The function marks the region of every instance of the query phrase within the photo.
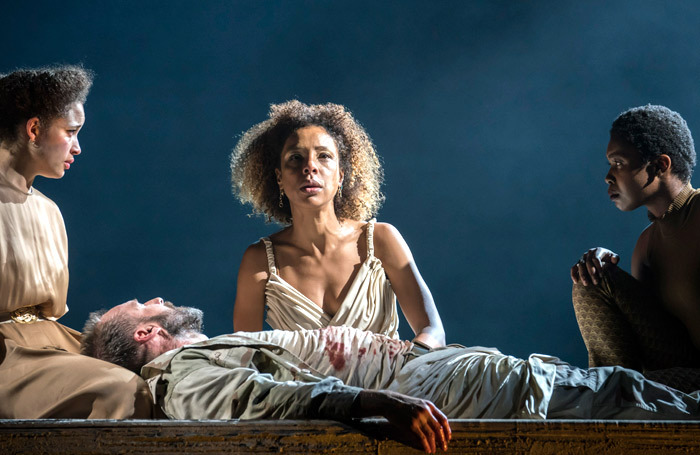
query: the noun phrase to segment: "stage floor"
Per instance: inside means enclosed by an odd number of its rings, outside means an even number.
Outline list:
[[[301,454],[325,453],[360,454],[394,454],[415,452],[401,443],[386,437],[392,434],[386,421],[369,419],[352,426],[329,421],[200,421],[146,420],[117,421],[113,420],[0,420],[0,454],[167,454],[266,453]],[[447,453],[458,454],[678,454],[700,453],[700,422],[643,421],[521,420],[451,420],[453,436]]]

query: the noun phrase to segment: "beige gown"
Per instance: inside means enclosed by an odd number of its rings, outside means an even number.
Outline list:
[[[123,368],[79,354],[80,333],[55,321],[69,310],[66,304],[68,281],[67,254],[67,238],[62,217],[56,204],[33,187],[29,192],[19,189],[0,173],[0,418],[122,418],[151,416],[150,396],[144,382],[136,375]],[[36,310],[38,320],[28,323],[20,323],[11,317],[16,310],[30,307]]]
[[[273,329],[286,330],[315,329],[330,326],[346,326],[381,334],[398,339],[398,318],[395,295],[380,260],[374,256],[373,232],[375,220],[370,220],[367,224],[367,257],[361,266],[345,298],[336,314],[332,316],[326,313],[316,304],[284,280],[278,273],[275,261],[273,246],[269,238],[262,238],[266,248],[269,271],[269,277],[265,291],[267,314],[266,321]]]

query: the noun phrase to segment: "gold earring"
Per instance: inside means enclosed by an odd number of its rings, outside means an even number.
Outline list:
[[[284,194],[284,190],[280,188],[279,203],[279,207],[282,208],[284,206],[283,199]]]
[[[338,190],[336,194],[336,196],[339,200],[342,196],[342,191],[343,187],[342,182],[339,186]]]

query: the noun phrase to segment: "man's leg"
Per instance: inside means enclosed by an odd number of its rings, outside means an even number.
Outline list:
[[[589,353],[589,367],[597,366],[618,365],[637,370],[656,370],[681,366],[700,367],[700,357],[698,351],[693,346],[686,329],[676,318],[669,314],[644,286],[632,276],[617,267],[613,267],[604,271],[600,284],[585,286],[575,283],[572,293],[573,304],[580,330]]]
[[[639,372],[619,367],[601,367],[585,370],[562,363],[557,366],[557,372],[554,383],[554,388],[547,412],[547,418],[616,419],[671,419],[675,420],[700,419],[700,398],[697,394],[689,395],[647,379]]]
[[[689,393],[700,390],[700,369],[696,368],[676,367],[660,370],[645,370],[644,375],[647,379],[667,385],[683,392]]]

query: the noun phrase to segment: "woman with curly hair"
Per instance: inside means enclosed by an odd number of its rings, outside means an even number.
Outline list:
[[[287,226],[280,231],[250,246],[245,252],[239,269],[237,293],[234,309],[234,330],[239,331],[262,331],[264,313],[267,308],[267,322],[272,328],[286,330],[313,329],[333,325],[346,325],[398,338],[397,296],[402,310],[416,336],[414,342],[427,348],[442,346],[445,342],[444,330],[432,297],[415,264],[408,246],[395,228],[387,223],[377,223],[372,219],[384,199],[380,190],[383,174],[374,146],[365,131],[343,106],[333,104],[307,105],[295,100],[272,106],[268,119],[246,131],[234,150],[231,159],[233,190],[242,203],[250,203],[256,213]]]
[[[80,354],[80,333],[57,322],[68,310],[66,303],[68,282],[67,239],[63,220],[57,205],[32,186],[36,177],[61,178],[81,152],[78,134],[85,120],[83,105],[92,84],[92,73],[74,65],[19,71],[0,76],[0,379],[0,418],[111,418],[150,417],[151,411],[148,390],[143,380],[128,370]]]

